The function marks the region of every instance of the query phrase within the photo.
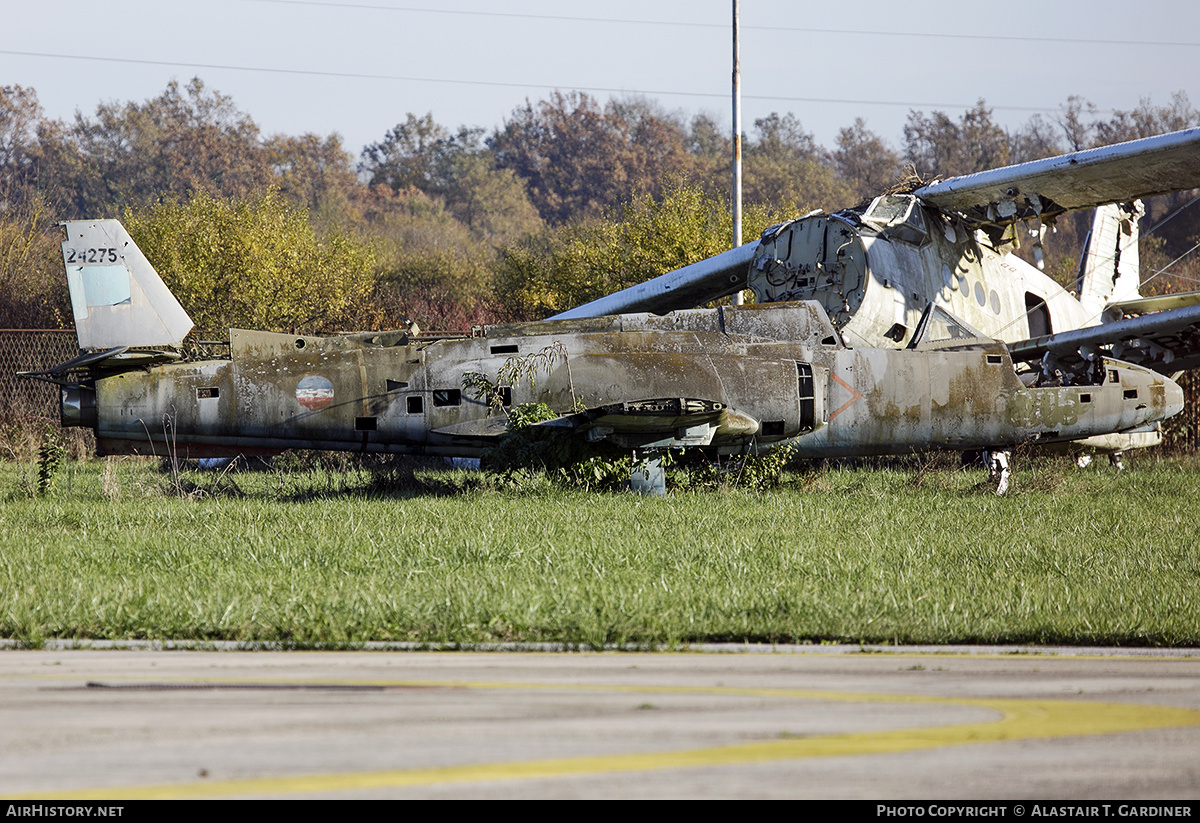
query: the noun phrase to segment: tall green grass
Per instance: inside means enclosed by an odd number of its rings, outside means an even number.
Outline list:
[[[48,638],[179,638],[281,643],[298,647],[347,646],[373,640],[474,644],[498,641],[556,641],[588,647],[724,641],[1200,645],[1200,531],[1196,520],[1200,473],[1193,464],[1141,456],[1121,475],[1105,466],[1078,471],[1062,460],[1021,461],[1011,494],[1001,499],[988,491],[983,471],[915,464],[900,468],[815,470],[793,475],[778,489],[755,492],[732,487],[653,498],[559,489],[537,476],[504,484],[485,475],[427,470],[378,472],[356,467],[174,475],[144,461],[65,463],[48,492],[38,495],[36,465],[0,463],[0,635],[34,645]]]

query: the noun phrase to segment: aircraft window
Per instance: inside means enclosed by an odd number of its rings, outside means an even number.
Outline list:
[[[1092,398],[1090,393],[1081,393],[1079,396],[1080,403],[1090,403]]]
[[[1001,311],[1000,300],[998,293],[995,289],[990,292],[990,305],[993,313],[999,315]]]
[[[356,417],[355,422],[355,431],[377,431],[377,417]]]
[[[514,354],[518,352],[518,345],[495,345],[490,347],[491,354]]]
[[[913,202],[913,198],[888,195],[883,195],[875,200],[863,218],[868,221],[886,226],[903,220]]]
[[[219,387],[200,387],[196,389],[196,395],[198,399],[206,399],[219,398]]]
[[[512,406],[512,388],[507,386],[498,387],[498,392],[502,406]]]
[[[407,404],[407,414],[423,414],[423,398],[420,396],[410,396],[406,398]]]
[[[762,434],[769,437],[776,436],[783,436],[785,429],[785,425],[784,421],[765,421],[762,425]]]
[[[1115,383],[1119,382],[1119,372],[1115,369],[1111,369],[1109,372],[1109,383]]]
[[[812,368],[810,364],[797,362],[798,376],[798,396],[803,399],[814,397],[813,390],[813,385]]]
[[[918,245],[924,243],[927,237],[923,214],[921,208],[913,207],[904,221],[888,229],[888,236],[902,241]]]
[[[885,195],[875,199],[863,219],[885,229],[888,236],[902,241],[919,245],[927,239],[927,231],[923,212],[914,197],[905,195]]]
[[[433,403],[435,407],[456,406],[461,405],[461,392],[457,389],[433,390]]]
[[[896,323],[885,333],[885,337],[894,341],[895,342],[901,342],[904,338],[907,332],[907,328],[902,324]]]
[[[942,308],[931,303],[927,307],[915,331],[908,348],[917,348],[923,346],[933,348],[961,348],[976,345],[985,345],[993,342],[981,332]]]
[[[386,383],[386,391],[389,392],[401,389],[404,389],[408,387],[408,383],[403,381],[395,381],[387,378]]]
[[[1126,390],[1123,392],[1124,399],[1137,399],[1138,395],[1138,391],[1135,387],[1134,389]]]
[[[976,282],[974,289],[975,298],[980,307],[984,307],[987,301],[984,289],[981,283]]]

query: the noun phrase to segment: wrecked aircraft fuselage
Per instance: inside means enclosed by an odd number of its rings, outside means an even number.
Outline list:
[[[587,440],[640,449],[699,447],[722,453],[759,451],[790,440],[801,458],[906,453],[935,449],[1003,449],[1027,442],[1056,442],[1148,428],[1182,409],[1183,393],[1168,377],[1108,358],[1096,361],[1086,380],[1063,385],[1031,375],[1018,376],[1006,347],[931,306],[907,349],[847,348],[821,304],[811,301],[678,311],[662,316],[639,314],[492,326],[473,336],[429,340],[398,332],[318,338],[232,329],[229,359],[163,363],[121,370],[93,366],[92,377],[64,389],[64,423],[94,427],[99,453],[216,456],[310,448],[383,453],[477,456],[504,431],[506,407],[543,402],[560,416],[541,425],[559,427]],[[558,351],[534,377],[497,385],[498,403],[469,390],[471,374],[496,382],[506,362],[549,351]]]

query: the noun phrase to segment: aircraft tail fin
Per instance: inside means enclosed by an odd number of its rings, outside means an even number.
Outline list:
[[[62,248],[79,345],[83,349],[179,347],[193,326],[190,318],[120,222],[113,220],[68,221],[62,224],[66,236]]]
[[[1146,212],[1140,200],[1130,203],[1115,203],[1097,207],[1079,272],[1078,283],[1079,300],[1085,307],[1098,314],[1114,303],[1137,299],[1140,295],[1138,242],[1139,236],[1138,219]]]

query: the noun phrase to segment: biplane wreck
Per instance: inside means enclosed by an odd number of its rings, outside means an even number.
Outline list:
[[[483,327],[470,335],[423,338],[408,330],[320,337],[230,329],[227,358],[183,359],[179,353],[192,321],[117,221],[77,221],[64,224],[63,252],[82,355],[34,376],[61,384],[63,424],[93,428],[100,454],[163,453],[169,447],[188,457],[264,454],[295,448],[476,457],[505,431],[505,408],[543,402],[559,416],[539,424],[588,442],[606,442],[650,457],[665,449],[700,448],[719,454],[754,452],[790,442],[801,457],[901,454],[937,449],[983,450],[1005,488],[1008,451],[1019,444],[1087,442],[1116,451],[1153,441],[1161,421],[1182,409],[1184,394],[1169,374],[1200,363],[1200,298],[1189,294],[1167,303],[1137,296],[1136,197],[1200,186],[1200,129],[944,181],[832,214],[813,214],[768,230],[757,244],[737,249],[543,321]],[[1067,210],[1100,205],[1077,298],[1010,253],[1023,220],[1038,226]],[[510,359],[557,351],[538,381],[497,381]],[[741,307],[696,307],[740,289],[751,289],[759,302]],[[496,383],[492,397],[478,396],[468,388],[479,375]]]

